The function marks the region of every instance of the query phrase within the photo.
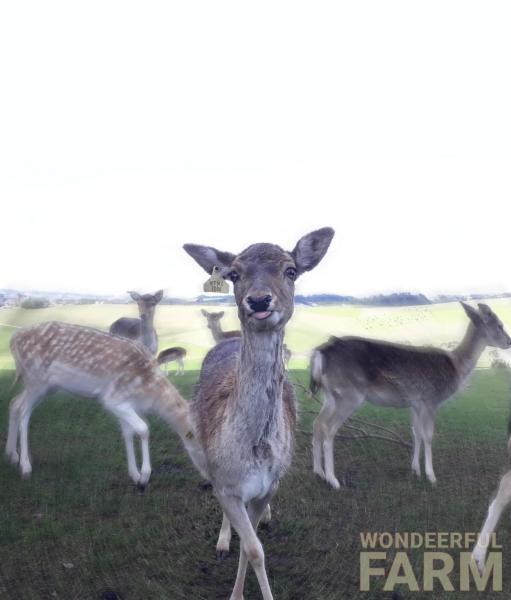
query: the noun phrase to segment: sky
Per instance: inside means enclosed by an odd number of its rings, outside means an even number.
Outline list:
[[[510,245],[511,151],[511,79],[509,73],[511,8],[507,2],[438,1],[288,2],[99,2],[49,2],[2,3],[0,10],[0,197],[1,241],[4,261],[0,266],[0,287],[104,293],[165,290],[170,297],[200,294],[206,275],[181,248],[185,242],[202,243],[235,253],[255,242],[269,241],[291,250],[301,235],[328,224],[337,234],[323,263],[297,281],[298,293],[326,292],[357,295],[410,290],[428,294],[511,291]]]

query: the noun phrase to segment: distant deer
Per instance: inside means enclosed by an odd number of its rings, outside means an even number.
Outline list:
[[[223,340],[241,336],[241,331],[237,330],[227,331],[223,331],[221,326],[220,321],[223,317],[225,313],[224,311],[216,312],[209,312],[204,309],[201,309],[201,312],[207,320],[207,326],[211,331],[215,342],[217,343]]]
[[[156,354],[158,346],[158,338],[154,326],[154,315],[156,306],[162,299],[164,290],[160,290],[154,294],[145,294],[141,295],[133,291],[127,293],[137,302],[140,316],[140,318],[134,318],[122,317],[113,322],[109,329],[110,333],[116,335],[129,339],[140,342],[148,348],[153,355]]]
[[[187,353],[186,349],[181,347],[172,347],[163,350],[158,354],[157,358],[157,362],[161,365],[168,365],[170,363],[175,361],[177,364],[176,376],[184,375],[184,359]]]
[[[475,561],[481,573],[483,572],[488,548],[488,542],[491,534],[495,531],[502,514],[507,507],[511,502],[511,470],[508,470],[500,480],[497,494],[490,504],[487,517],[484,523],[476,544],[472,553],[472,557]],[[508,454],[511,455],[511,417],[508,424],[508,442],[507,444]]]
[[[345,421],[366,401],[375,405],[411,409],[414,446],[412,469],[417,476],[421,477],[420,458],[421,447],[424,443],[426,475],[433,485],[436,481],[432,460],[432,444],[436,412],[442,403],[454,394],[467,380],[486,346],[505,348],[511,347],[511,339],[506,333],[500,320],[486,304],[479,304],[479,310],[461,302],[470,320],[464,340],[451,352],[436,348],[409,346],[356,337],[333,338],[313,351],[311,362],[311,389],[313,393],[322,388],[324,393],[324,404],[313,425],[313,471],[337,490],[340,486],[334,473],[333,452],[333,442],[335,434]],[[322,463],[322,454],[324,454],[324,469]]]
[[[160,417],[178,434],[196,466],[205,474],[203,455],[190,418],[188,404],[170,383],[146,348],[132,341],[89,328],[58,322],[50,322],[22,329],[12,336],[10,346],[16,365],[17,377],[22,379],[25,389],[10,402],[8,437],[6,447],[7,458],[14,464],[19,464],[22,476],[26,478],[32,473],[28,444],[29,422],[33,408],[52,392],[60,390],[88,398],[98,399],[119,421],[126,446],[129,476],[142,489],[147,483],[151,473],[148,426],[140,415],[154,414]],[[142,464],[139,472],[136,462],[133,440],[135,433],[141,440]]]
[[[255,571],[264,600],[273,599],[265,568],[263,548],[256,534],[257,525],[281,479],[291,462],[296,415],[294,390],[285,373],[282,357],[284,329],[293,312],[294,280],[304,272],[313,269],[326,253],[334,233],[331,228],[324,228],[301,238],[292,252],[287,252],[272,244],[255,244],[236,255],[205,246],[186,244],[185,249],[210,275],[216,265],[224,277],[232,282],[242,329],[242,337],[221,341],[208,353],[204,361],[191,410],[205,454],[207,474],[224,512],[224,523],[230,521],[240,536],[240,553],[238,573],[230,600],[242,600],[246,569],[249,561]]]

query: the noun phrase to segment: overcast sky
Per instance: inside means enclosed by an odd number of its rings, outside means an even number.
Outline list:
[[[0,287],[116,293],[129,289],[149,291],[164,287],[170,296],[199,294],[205,275],[180,247],[186,242],[203,243],[236,253],[254,241],[271,241],[291,250],[300,235],[327,224],[337,230],[330,252],[317,269],[297,282],[299,291],[359,294],[408,289],[428,293],[511,290],[511,76],[511,9],[508,2],[435,1],[423,2],[221,2],[68,2],[3,3],[0,9],[0,208],[2,256]]]

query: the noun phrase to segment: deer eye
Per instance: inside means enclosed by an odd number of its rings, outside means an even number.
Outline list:
[[[286,269],[285,274],[288,278],[294,281],[295,280],[297,276],[297,272],[295,268],[291,267],[290,267]]]
[[[239,275],[236,271],[232,270],[234,271],[230,271],[227,277],[233,284],[237,282],[239,279]]]

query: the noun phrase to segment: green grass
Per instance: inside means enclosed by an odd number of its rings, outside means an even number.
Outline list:
[[[312,307],[298,306],[286,330],[286,342],[293,353],[291,368],[306,368],[311,349],[327,340],[330,335],[360,335],[397,341],[448,347],[461,339],[467,326],[467,318],[458,302],[417,307],[384,307],[328,306]],[[7,346],[12,333],[18,327],[55,319],[106,329],[113,321],[122,316],[137,316],[136,304],[124,305],[61,305],[43,309],[0,309],[0,369],[10,369],[14,366]],[[172,346],[184,346],[187,350],[186,369],[198,370],[204,356],[211,346],[211,334],[198,306],[174,306],[165,305],[157,307],[155,325],[158,332],[160,350]],[[511,331],[511,299],[502,299],[489,302]],[[239,329],[236,307],[226,307],[222,325],[225,330]],[[484,354],[480,366],[489,365],[488,353]],[[213,307],[205,307],[209,310],[218,310]]]
[[[235,575],[238,543],[234,537],[233,552],[225,562],[217,562],[214,548],[221,516],[217,502],[201,484],[175,436],[159,421],[151,418],[152,481],[144,494],[138,493],[128,479],[124,449],[117,423],[96,403],[58,394],[36,408],[31,425],[31,447],[34,471],[30,481],[22,481],[16,469],[6,463],[0,463],[0,598],[26,600],[48,598],[98,599],[106,589],[114,589],[122,599],[228,599]],[[347,485],[336,493],[313,476],[310,467],[310,423],[317,406],[299,392],[301,416],[293,467],[282,483],[273,503],[273,521],[261,534],[274,595],[278,600],[321,600],[361,598],[392,598],[379,590],[363,594],[358,592],[360,531],[477,531],[484,517],[488,501],[506,464],[506,425],[509,409],[509,378],[506,369],[478,370],[470,387],[443,407],[439,414],[434,450],[435,468],[439,482],[436,489],[411,477],[407,451],[383,441],[353,442],[337,440],[335,457],[338,476],[344,477]],[[364,407],[357,415],[392,428],[409,438],[408,411]],[[13,372],[0,373],[0,428],[5,431]],[[511,530],[506,517],[499,528],[499,541],[504,543],[504,590],[511,591],[511,554],[505,546]],[[173,379],[188,398],[198,372],[189,372],[183,378]],[[249,573],[246,599],[260,598],[255,576]],[[398,598],[439,598],[441,593],[409,595],[403,587]],[[421,564],[422,552],[415,551],[409,556],[417,572]],[[292,371],[291,378],[305,385],[307,372]],[[475,593],[449,594],[454,598],[477,598]],[[503,595],[487,593],[484,598],[499,598]]]
[[[175,599],[211,600],[229,597],[236,571],[238,542],[235,535],[230,558],[218,563],[214,550],[221,517],[219,506],[193,469],[174,434],[158,419],[150,419],[153,475],[145,494],[138,493],[128,478],[124,448],[117,423],[96,403],[59,394],[46,400],[33,414],[30,437],[34,471],[31,481],[22,481],[16,469],[0,460],[0,599],[100,599],[105,589],[114,589],[122,600]],[[311,475],[310,426],[318,405],[306,399],[298,387],[301,416],[293,465],[272,503],[273,521],[261,532],[271,584],[276,600],[392,599],[378,584],[371,593],[359,593],[359,533],[365,531],[478,531],[501,473],[507,468],[506,427],[509,410],[509,375],[505,369],[478,369],[470,386],[439,411],[434,448],[435,471],[439,482],[436,489],[411,477],[407,450],[383,441],[336,441],[336,472],[347,484],[337,493]],[[412,308],[299,307],[291,321],[285,338],[293,353],[291,377],[305,385],[308,378],[305,368],[311,349],[332,335],[354,334],[447,347],[462,337],[467,319],[457,304]],[[135,306],[58,306],[41,310],[0,310],[0,384],[0,430],[6,432],[8,405],[14,372],[7,344],[14,328],[54,318],[104,328],[121,315],[134,314]],[[188,399],[202,359],[212,342],[198,307],[163,306],[156,315],[161,348],[181,344],[189,350],[185,377],[172,379]],[[356,416],[393,428],[409,440],[409,414],[405,411],[366,406]],[[505,546],[511,532],[508,516],[502,518],[498,539],[503,544],[504,594],[484,593],[483,598],[508,597],[511,590],[511,554]],[[491,303],[511,330],[511,303],[503,300]],[[442,592],[410,594],[402,585],[395,598],[440,598]],[[249,573],[245,600],[260,598],[255,576]],[[422,551],[409,553],[416,574],[421,571]],[[238,328],[234,309],[228,308],[225,329]],[[449,594],[449,598],[477,598],[478,592]],[[491,358],[487,352],[479,366],[488,366]]]

